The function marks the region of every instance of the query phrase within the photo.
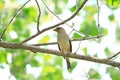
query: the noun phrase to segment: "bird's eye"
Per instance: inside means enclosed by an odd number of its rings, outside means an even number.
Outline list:
[[[57,29],[59,32],[60,28],[60,27],[58,27]]]
[[[59,30],[61,28],[56,28]]]

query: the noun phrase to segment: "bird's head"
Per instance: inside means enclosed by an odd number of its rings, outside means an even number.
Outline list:
[[[63,31],[65,30],[61,27],[58,27],[53,30],[54,31],[58,33]]]

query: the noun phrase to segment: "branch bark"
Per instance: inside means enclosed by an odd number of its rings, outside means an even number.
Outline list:
[[[10,42],[0,42],[0,47],[4,48],[17,49],[22,49],[31,51],[35,53],[38,52],[49,54],[51,54],[59,56],[64,56],[76,59],[84,60],[88,61],[97,62],[98,63],[110,65],[114,67],[118,67],[119,69],[120,65],[120,62],[112,61],[108,59],[101,59],[93,57],[83,55],[73,54],[74,53],[67,55],[69,54],[63,54],[60,52],[56,50],[53,50],[39,47],[30,45],[29,44],[25,44]]]
[[[85,37],[81,38],[77,38],[70,40],[73,41],[80,41],[93,39],[98,39],[104,36],[100,35],[99,35],[97,36]],[[46,43],[34,44],[30,44],[33,46],[41,46],[50,45],[57,44],[57,42],[48,42],[50,43]]]
[[[41,10],[39,4],[37,0],[35,0],[36,3],[38,8],[38,12],[37,23],[37,31],[39,32],[40,31],[39,28],[39,22],[41,14]]]

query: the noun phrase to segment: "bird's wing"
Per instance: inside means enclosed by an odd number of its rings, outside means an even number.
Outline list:
[[[72,52],[72,45],[70,40],[69,39],[70,48],[70,52]]]
[[[70,52],[72,52],[72,45],[70,40],[69,39],[70,48]],[[59,44],[58,42],[58,47],[61,52],[61,49]]]
[[[61,50],[58,42],[58,47],[61,52]]]

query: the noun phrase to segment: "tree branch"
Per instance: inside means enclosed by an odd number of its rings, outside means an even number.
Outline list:
[[[84,6],[85,4],[88,0],[84,0],[84,1],[81,5],[75,12],[76,13],[72,13],[74,14],[72,15],[68,18],[63,21],[52,26],[46,28],[37,33],[26,39],[20,42],[23,43],[24,43],[32,39],[46,31],[54,28],[61,25],[75,17],[78,13]]]
[[[41,10],[39,4],[37,0],[35,0],[36,4],[37,4],[38,10],[39,14],[38,12],[37,24],[37,30],[39,33],[39,22],[41,14]]]
[[[102,37],[103,36],[100,35],[96,36],[89,37],[79,38],[73,39],[70,41],[80,41],[93,39],[98,39]],[[57,42],[48,42],[50,43],[46,43],[34,44],[30,44],[33,46],[41,46],[50,45],[57,44]]]
[[[116,56],[120,54],[120,52],[117,53],[107,59],[112,59],[116,57]]]
[[[99,0],[97,0],[97,4],[98,12],[97,19],[98,17],[97,21],[98,19],[98,31],[99,35],[103,35],[101,33],[100,20],[100,11]]]
[[[120,62],[112,61],[108,59],[101,59],[93,57],[83,55],[73,54],[74,53],[67,55],[69,54],[63,54],[60,52],[56,50],[47,49],[45,48],[41,48],[36,46],[32,46],[28,44],[24,44],[9,42],[0,42],[0,47],[14,49],[22,49],[31,51],[35,53],[38,52],[49,54],[51,54],[61,56],[70,57],[71,58],[83,60],[95,62],[99,63],[104,64],[110,65],[114,67],[118,67],[119,69],[120,63]]]

